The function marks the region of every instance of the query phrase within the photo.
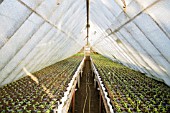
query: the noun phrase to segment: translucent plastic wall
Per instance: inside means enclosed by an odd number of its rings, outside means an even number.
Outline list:
[[[91,8],[90,17],[92,27],[91,30],[91,44],[94,50],[101,54],[119,62],[133,69],[138,70],[145,73],[149,76],[159,80],[163,81],[170,86],[170,0],[125,0],[126,6],[124,10],[122,0],[91,0]]]
[[[54,63],[61,60],[66,58],[80,51],[85,44],[84,38],[85,34],[81,33],[84,28],[86,24],[86,13],[85,0],[77,0],[79,1],[71,0],[5,0],[0,2],[0,86],[1,86],[17,79],[27,74],[23,70],[24,66],[29,72],[34,72]]]

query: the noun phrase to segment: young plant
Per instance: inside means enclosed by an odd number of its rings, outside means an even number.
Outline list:
[[[118,105],[116,105],[116,108],[117,112],[121,112],[121,107]]]
[[[27,113],[31,113],[31,110],[26,110]]]
[[[38,109],[37,113],[41,113],[40,109],[39,111]]]
[[[128,108],[127,103],[124,102],[124,107],[127,108]]]
[[[36,105],[33,105],[34,111],[36,109]]]
[[[50,112],[49,108],[45,113],[50,113]]]
[[[41,108],[45,108],[45,105],[40,105]]]
[[[13,107],[15,104],[15,102],[12,102]]]
[[[162,108],[162,112],[165,113],[166,112],[166,108]]]
[[[129,107],[128,109],[128,113],[132,113],[131,109]]]
[[[132,107],[135,108],[135,102],[131,102]]]
[[[23,111],[21,110],[17,110],[17,113],[23,113]]]
[[[155,107],[153,111],[156,113],[158,113],[157,107],[156,109]]]
[[[144,97],[141,93],[140,97],[143,101]]]
[[[141,101],[142,100],[137,100],[137,105],[140,105]]]
[[[137,112],[140,112],[141,111],[137,105]]]

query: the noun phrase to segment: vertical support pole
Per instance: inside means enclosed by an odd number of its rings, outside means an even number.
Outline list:
[[[90,10],[89,12],[90,8],[89,9],[90,5],[90,0],[86,0],[86,4],[87,16],[87,26],[86,24],[87,30],[87,44],[85,45],[89,45],[89,38],[88,40],[89,36],[89,31],[90,25],[89,20],[89,16]]]
[[[72,101],[72,113],[76,112],[75,111],[75,89],[73,94]]]

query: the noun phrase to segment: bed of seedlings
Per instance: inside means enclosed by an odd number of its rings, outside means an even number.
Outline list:
[[[40,113],[48,113],[53,112],[53,109],[57,107],[57,106],[60,102],[60,99],[65,95],[63,95],[67,88],[68,84],[72,78],[72,76],[76,70],[76,69],[83,58],[83,57],[84,56],[79,54],[72,57],[54,64],[32,74],[33,76],[34,77],[26,76],[16,81],[6,85],[0,88],[0,112],[3,113],[35,113],[33,112]]]
[[[105,58],[100,55],[92,55],[92,57],[94,64],[95,64],[108,92],[111,99],[111,102],[114,108],[115,113],[116,112],[126,112],[130,113],[135,112],[146,113],[170,113],[170,87],[169,87],[163,83],[150,78],[139,72],[130,69],[120,64],[114,62],[106,58]]]

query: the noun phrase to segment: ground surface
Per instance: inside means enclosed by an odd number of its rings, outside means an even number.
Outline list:
[[[81,81],[80,88],[76,91],[75,104],[75,113],[99,113],[99,103],[98,92],[94,87],[92,73],[90,69],[90,62],[88,59],[85,63],[85,67],[83,71],[83,76],[81,77]]]

